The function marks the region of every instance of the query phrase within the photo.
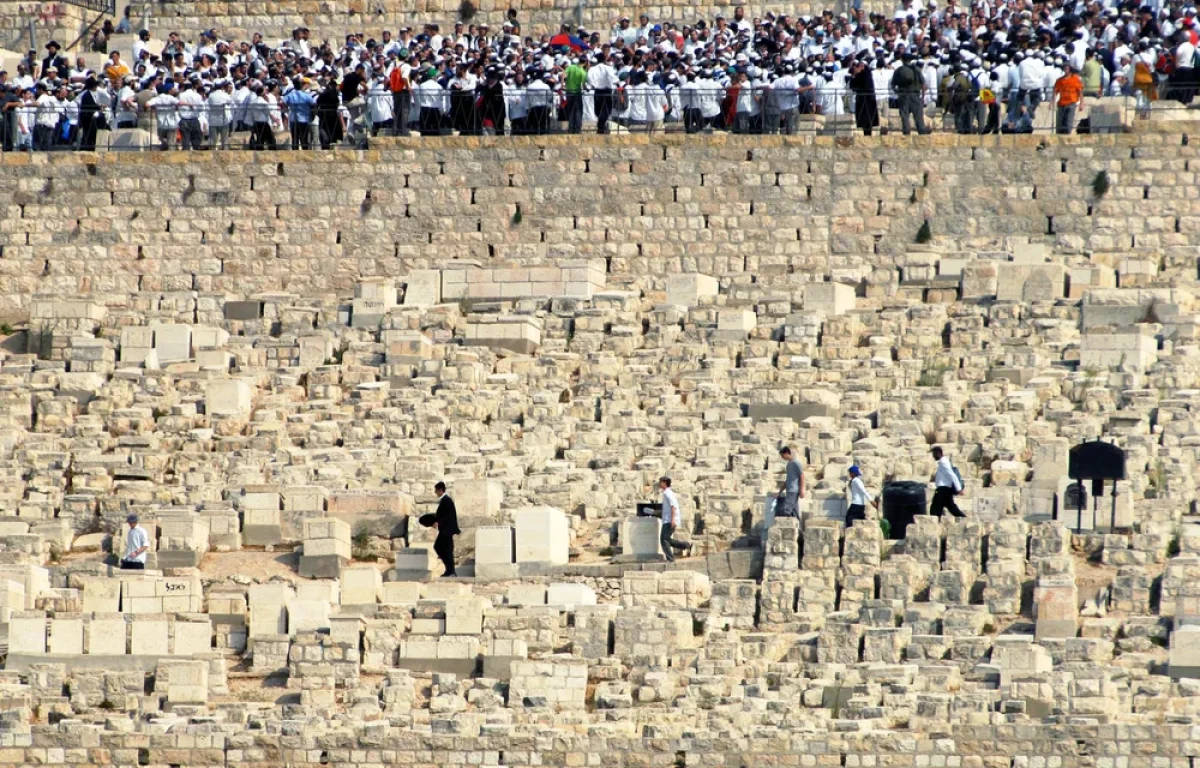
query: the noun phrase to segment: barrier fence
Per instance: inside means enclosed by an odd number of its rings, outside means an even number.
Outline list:
[[[1069,111],[1052,104],[1053,94],[1021,91],[1003,94],[993,102],[940,103],[923,96],[865,95],[845,90],[819,89],[784,94],[774,89],[640,90],[562,94],[545,89],[506,89],[502,100],[481,98],[472,92],[414,90],[405,94],[373,93],[332,110],[312,105],[294,108],[285,103],[204,105],[152,104],[133,109],[106,105],[90,115],[76,103],[21,103],[0,114],[0,146],[5,151],[36,151],[196,149],[310,149],[366,145],[372,137],[394,135],[537,135],[570,133],[653,132],[692,133],[719,131],[747,134],[863,135],[870,123],[870,133],[918,132],[919,122],[927,133],[1086,133],[1119,132],[1168,108],[1177,115],[1192,94],[1174,94],[1179,100],[1151,99],[1142,94],[1086,98]]]

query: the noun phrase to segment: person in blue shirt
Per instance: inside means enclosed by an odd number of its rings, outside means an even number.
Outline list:
[[[302,148],[306,150],[311,149],[311,128],[313,112],[316,102],[315,97],[304,88],[304,84],[301,78],[296,78],[293,82],[293,88],[284,97],[283,101],[288,106],[291,137],[293,151]]]
[[[1015,113],[1011,114],[1001,127],[1001,132],[1005,134],[1033,133],[1033,122],[1027,107],[1023,104],[1019,104]]]

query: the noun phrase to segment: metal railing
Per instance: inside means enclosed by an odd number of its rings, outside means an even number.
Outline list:
[[[136,109],[105,107],[93,117],[83,113],[77,104],[24,102],[0,114],[0,144],[4,151],[30,151],[202,149],[309,149],[367,145],[372,137],[398,135],[536,135],[574,133],[697,133],[718,131],[742,134],[864,135],[904,132],[907,116],[911,132],[918,132],[917,111],[927,133],[1041,133],[1120,132],[1155,110],[1179,109],[1178,101],[1151,101],[1141,96],[1088,97],[1070,114],[1056,107],[1039,92],[1002,94],[995,103],[935,104],[917,94],[907,98],[878,93],[871,96],[827,89],[786,96],[765,88],[733,93],[725,89],[653,91],[630,90],[605,93],[560,94],[552,91],[509,88],[504,94],[503,109],[471,92],[369,94],[333,110],[316,107],[291,108],[285,103],[266,105],[151,105]],[[401,125],[396,115],[408,115]]]

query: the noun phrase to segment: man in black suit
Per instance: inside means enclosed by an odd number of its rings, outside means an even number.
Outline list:
[[[435,493],[439,499],[434,527],[439,531],[434,543],[434,550],[445,566],[443,577],[451,577],[456,576],[454,558],[454,542],[453,537],[461,532],[458,526],[456,509],[454,501],[446,494],[446,484],[440,481],[435,484]]]
[[[69,70],[69,65],[67,59],[59,54],[60,47],[57,41],[51,40],[45,47],[49,54],[43,59],[41,69],[41,77],[47,77],[50,69],[53,68],[57,70],[58,77],[65,80]]]

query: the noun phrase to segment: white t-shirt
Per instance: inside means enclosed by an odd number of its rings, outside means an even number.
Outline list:
[[[135,556],[133,553],[137,552],[141,547],[148,547],[148,533],[139,525],[135,525],[129,532],[126,538],[125,560],[146,564],[148,549]]]
[[[678,525],[681,520],[681,515],[677,496],[670,487],[662,491],[662,519],[665,524],[673,524]]]

